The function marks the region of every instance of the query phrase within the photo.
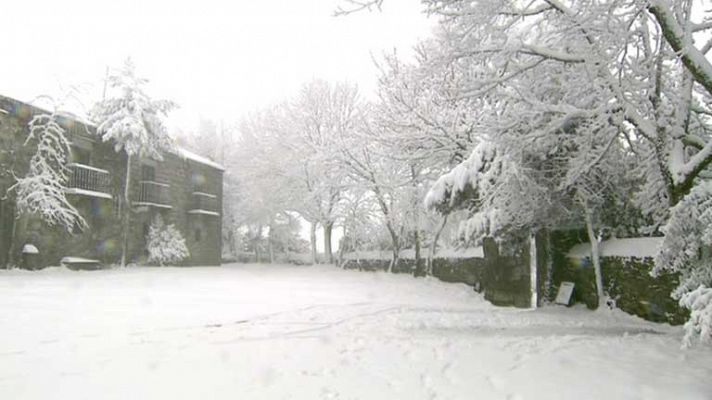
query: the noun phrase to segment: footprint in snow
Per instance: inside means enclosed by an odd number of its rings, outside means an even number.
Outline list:
[[[505,380],[501,378],[496,376],[492,376],[488,375],[486,378],[487,382],[495,389],[499,390],[502,389],[505,383]]]
[[[330,400],[339,399],[340,397],[339,393],[331,389],[327,388],[322,388],[321,393],[321,399],[324,400]]]
[[[442,375],[446,380],[447,381],[451,383],[455,380],[454,379],[452,375],[453,367],[452,363],[448,362],[441,368],[441,373]]]

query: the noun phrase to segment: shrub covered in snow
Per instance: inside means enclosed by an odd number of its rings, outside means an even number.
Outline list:
[[[699,184],[681,201],[671,209],[670,218],[664,229],[666,235],[660,253],[656,259],[656,266],[653,272],[658,274],[665,271],[680,273],[680,284],[673,293],[673,298],[679,299],[681,305],[691,310],[691,316],[686,326],[685,344],[689,344],[693,336],[699,335],[702,341],[711,342],[710,337],[712,330],[712,283],[712,255],[709,250],[712,243],[712,182],[704,181]]]
[[[680,287],[674,292],[674,296],[679,299],[682,295],[695,289],[701,285],[712,286],[712,257],[707,250],[712,242],[712,182],[703,182],[692,190],[685,198],[672,208],[670,218],[664,229],[666,235],[660,252],[656,260],[656,273],[666,271],[679,272],[681,276]]]
[[[152,263],[156,263],[160,265],[171,264],[175,264],[189,257],[189,252],[186,245],[185,240],[178,229],[172,224],[166,225],[159,214],[152,221],[147,238],[147,248],[149,255],[148,261]]]
[[[683,345],[687,347],[691,345],[692,341],[695,337],[699,337],[699,340],[704,343],[712,344],[712,288],[701,286],[696,289],[683,295],[680,300],[680,305],[691,310],[690,318],[684,327],[686,332],[684,339]]]

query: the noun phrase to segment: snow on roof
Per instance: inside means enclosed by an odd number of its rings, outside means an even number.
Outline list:
[[[440,249],[436,251],[435,258],[441,259],[446,258],[484,258],[483,248],[480,245],[479,247],[455,249],[450,248]],[[344,258],[351,260],[355,259],[374,260],[390,260],[392,257],[392,250],[358,250],[356,251],[344,254]],[[400,251],[399,257],[403,259],[415,259],[415,249],[405,249]],[[421,257],[426,258],[429,254],[429,249],[423,248],[421,251]]]
[[[652,258],[656,256],[664,238],[662,237],[643,237],[639,238],[612,239],[604,241],[599,245],[601,257],[632,257],[643,258],[650,257]],[[582,258],[590,256],[590,243],[584,243],[574,246],[566,255],[571,258]]]
[[[22,249],[22,253],[25,254],[38,254],[39,252],[38,248],[32,244],[25,244]]]
[[[447,248],[435,251],[435,258],[484,258],[484,252],[482,246],[476,246],[478,247],[456,248]]]
[[[96,125],[87,118],[85,116],[81,116],[72,112],[63,110],[58,110],[56,114],[64,118],[78,122],[89,127],[89,126],[95,128],[96,128]]]
[[[206,165],[220,170],[225,171],[225,168],[221,165],[213,161],[208,158],[194,153],[182,147],[177,147],[175,153],[184,159],[189,159],[198,163]],[[95,124],[84,117],[68,111],[61,110],[56,113],[63,118],[74,120],[87,126],[89,126],[96,128]],[[44,113],[52,114],[51,113],[37,104],[27,103],[8,97],[0,95],[1,98],[5,98],[11,101],[28,105],[37,109]],[[0,108],[0,112],[9,113],[5,110]]]
[[[89,259],[81,257],[75,257],[67,256],[62,258],[60,262],[63,264],[69,264],[90,263],[100,263],[100,261],[99,260]]]
[[[225,169],[223,166],[213,161],[208,158],[194,153],[186,149],[181,147],[176,147],[176,154],[186,159],[187,159],[224,171]]]

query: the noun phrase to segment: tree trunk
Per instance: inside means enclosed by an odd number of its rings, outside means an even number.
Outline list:
[[[6,208],[7,200],[3,196],[7,193],[3,189],[0,193],[0,226],[3,226],[3,229],[0,229],[0,238],[6,237],[4,230],[10,227],[5,225],[6,217]],[[8,259],[7,250],[8,250],[2,242],[0,242],[0,250],[3,252],[0,255],[0,267],[7,269],[8,265]],[[9,228],[12,229],[12,227]]]
[[[129,249],[129,238],[130,216],[130,193],[131,171],[131,154],[127,154],[126,178],[125,181],[123,205],[123,210],[121,210],[122,222],[122,251],[120,265],[125,268]]]
[[[420,251],[420,206],[421,208],[418,186],[418,174],[413,164],[410,165],[411,179],[413,190],[412,198],[414,235],[414,259],[415,267],[413,273],[415,277],[425,276],[424,269],[421,258]]]
[[[538,292],[537,277],[538,273],[537,262],[537,256],[536,235],[534,229],[530,233],[529,243],[530,245],[530,250],[529,254],[530,258],[530,288],[531,294],[530,307],[536,310],[538,303]]]
[[[420,240],[419,229],[416,227],[414,234],[414,259],[415,265],[414,276],[417,277],[425,276],[424,266],[422,264],[421,255]]]
[[[272,236],[274,230],[272,224],[270,226],[270,232],[268,238],[268,245],[269,259],[269,263],[272,264],[274,263],[274,252]]]
[[[312,260],[312,264],[316,265],[318,260],[317,259],[316,235],[316,226],[317,226],[316,222],[312,222],[314,223],[311,223],[310,234],[311,254]]]
[[[392,243],[393,254],[392,255],[392,260],[388,268],[388,272],[391,273],[393,272],[393,269],[396,265],[398,261],[399,257],[399,239],[397,234],[390,223],[391,222],[387,222],[387,227],[391,237]]]
[[[430,246],[430,250],[428,255],[426,273],[428,275],[432,275],[433,271],[433,259],[435,255],[438,240],[447,223],[448,215],[446,214],[443,218],[442,222],[435,235]]]
[[[666,41],[679,57],[682,62],[695,80],[698,83],[705,89],[708,94],[712,94],[712,66],[705,56],[700,50],[696,48],[692,42],[692,37],[686,34],[685,27],[680,26],[671,10],[666,5],[656,1],[651,3],[648,8],[659,24],[662,33]]]
[[[345,251],[346,246],[345,243],[347,239],[347,232],[345,224],[343,227],[343,233],[340,245],[339,244],[338,258],[337,262],[338,266],[342,268],[346,266],[343,259]]]
[[[254,250],[255,256],[255,260],[256,264],[261,262],[260,257],[261,259],[260,247],[261,235],[262,231],[262,227],[261,224],[258,228],[257,232],[253,241]]]
[[[599,244],[598,239],[595,235],[593,227],[593,219],[592,210],[587,206],[585,206],[585,216],[587,233],[591,246],[591,252],[596,284],[596,288],[599,308],[604,302],[604,296],[602,278],[602,274],[599,253]]]
[[[17,239],[17,226],[20,221],[20,215],[15,210],[15,217],[12,222],[12,226],[10,240],[10,245],[9,245],[7,258],[6,265],[7,270],[11,267],[17,267],[16,261],[15,250],[16,243]]]
[[[398,261],[399,256],[398,255],[398,249],[394,247],[392,253],[392,259],[389,265],[388,270],[389,273],[393,273],[395,267]]]
[[[333,221],[329,221],[323,224],[324,228],[324,246],[325,258],[329,264],[333,264],[332,244],[331,242],[332,236],[332,232],[334,223]]]
[[[230,251],[233,257],[237,258],[238,256],[238,251],[236,241],[236,237],[235,232],[234,230],[230,228],[228,232],[228,243]]]

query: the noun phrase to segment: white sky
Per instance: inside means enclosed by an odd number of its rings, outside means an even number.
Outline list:
[[[407,55],[418,39],[427,37],[434,22],[421,13],[421,5],[416,0],[386,0],[382,12],[365,12],[345,17],[333,17],[333,12],[342,2],[338,0],[252,0],[248,1],[196,0],[189,1],[145,0],[41,0],[3,2],[0,12],[0,25],[4,33],[0,66],[0,94],[28,101],[42,94],[59,95],[64,87],[81,86],[83,102],[88,104],[100,96],[106,66],[119,66],[128,55],[132,57],[140,74],[150,80],[149,93],[154,97],[174,100],[182,107],[171,115],[170,126],[186,131],[193,130],[200,117],[233,122],[248,112],[285,99],[294,94],[302,83],[313,78],[355,81],[367,97],[375,88],[376,70],[370,57],[397,48],[400,54]],[[82,113],[77,105],[68,105],[73,112]]]

